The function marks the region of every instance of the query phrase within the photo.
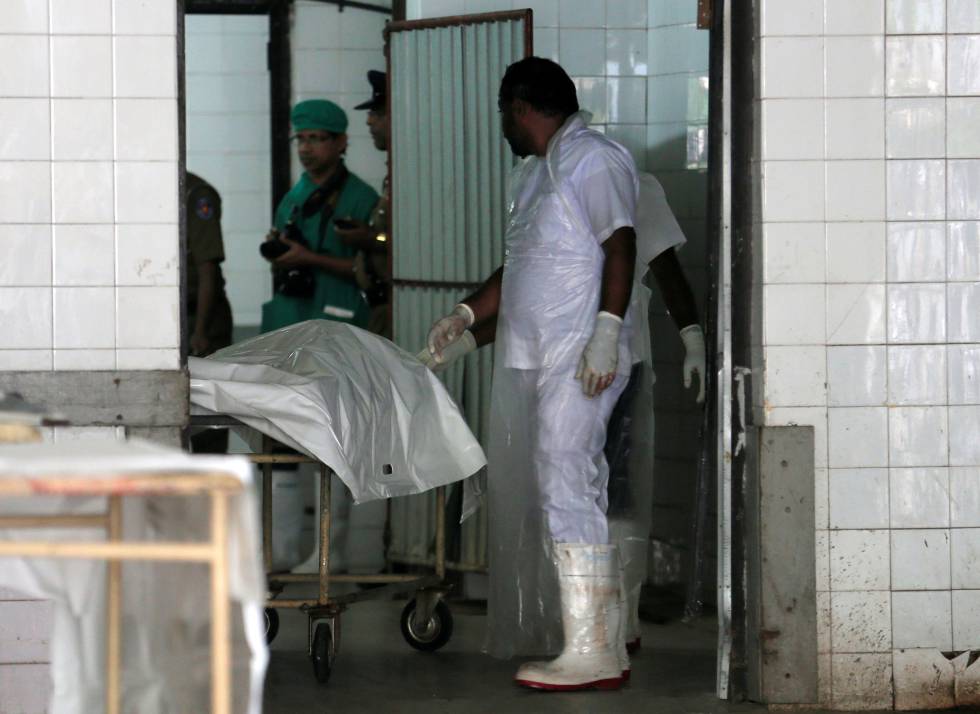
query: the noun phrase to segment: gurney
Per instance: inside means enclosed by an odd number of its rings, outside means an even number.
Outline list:
[[[419,650],[432,651],[444,645],[452,634],[452,616],[445,602],[445,488],[480,471],[486,464],[484,453],[440,381],[413,357],[382,338],[347,324],[313,319],[227,347],[206,359],[190,358],[192,426],[250,428],[261,435],[261,445],[248,457],[263,469],[263,551],[270,594],[266,614],[270,640],[279,622],[274,608],[297,608],[308,614],[308,649],[318,681],[326,682],[339,647],[340,615],[349,604],[362,600],[415,592],[401,614],[401,631],[407,642]],[[331,474],[335,474],[351,492],[355,503],[421,493],[436,488],[435,572],[421,575],[384,574],[370,575],[330,574],[329,559]],[[276,573],[272,571],[272,465],[278,463],[318,463],[320,484],[319,565],[317,574]],[[287,583],[318,583],[317,598],[289,599],[279,597]],[[380,587],[340,595],[330,592],[334,583],[369,583]],[[300,453],[281,453],[280,444]]]

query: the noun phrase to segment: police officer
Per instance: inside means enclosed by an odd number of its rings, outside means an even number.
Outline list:
[[[338,227],[337,233],[344,243],[359,250],[356,257],[356,273],[358,285],[363,291],[371,311],[368,329],[391,340],[392,336],[390,296],[390,280],[387,243],[390,194],[387,176],[384,181],[382,195],[367,223],[354,221],[342,228]],[[386,97],[386,73],[370,69],[367,76],[373,92],[371,98],[355,107],[356,110],[367,110],[366,122],[376,149],[386,152],[388,147],[388,119]]]
[[[262,332],[268,331],[309,319],[324,318],[366,327],[369,319],[369,308],[356,281],[355,249],[339,239],[335,221],[367,221],[378,202],[378,194],[365,182],[347,170],[343,160],[347,147],[347,116],[339,106],[327,100],[307,100],[294,106],[291,116],[298,156],[305,172],[275,210],[275,228],[267,236],[267,241],[278,241],[274,251],[263,250],[277,275],[275,295],[263,305]]]
[[[232,342],[232,318],[230,305],[226,296],[220,264],[224,259],[221,225],[221,199],[217,191],[203,179],[188,171],[186,178],[187,266],[189,345],[191,355],[204,357]]]
[[[206,181],[193,173],[187,172],[186,179],[187,293],[187,322],[189,334],[189,353],[194,356],[203,357],[231,344],[233,323],[230,305],[224,290],[224,281],[220,265],[224,258],[221,224],[221,199],[217,191]],[[227,451],[228,431],[208,429],[191,437],[191,448],[196,453],[223,453]]]

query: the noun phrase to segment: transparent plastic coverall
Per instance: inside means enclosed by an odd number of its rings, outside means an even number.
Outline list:
[[[487,482],[490,575],[487,650],[494,657],[555,654],[569,638],[583,651],[608,648],[618,625],[608,620],[603,628],[583,617],[581,628],[562,631],[560,602],[584,582],[619,593],[620,564],[606,523],[608,466],[603,454],[608,420],[634,366],[633,327],[638,301],[636,292],[620,333],[617,375],[612,385],[594,399],[586,398],[574,371],[593,332],[599,307],[604,256],[601,243],[618,227],[633,226],[637,186],[636,172],[627,150],[586,127],[582,115],[573,115],[552,138],[545,158],[529,157],[512,174],[503,281],[497,327]],[[596,228],[592,200],[607,208],[608,230]],[[558,569],[565,575],[559,597]],[[576,546],[591,544],[588,554]]]

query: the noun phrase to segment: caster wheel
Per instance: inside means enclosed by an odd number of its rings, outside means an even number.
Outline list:
[[[279,618],[277,610],[272,608],[267,608],[264,610],[265,618],[265,624],[266,640],[267,644],[271,644],[277,635],[279,628]]]
[[[316,680],[322,684],[328,681],[332,668],[333,652],[332,634],[328,623],[321,623],[316,626],[313,640],[311,656]]]
[[[438,601],[429,621],[422,628],[415,622],[416,600],[412,599],[403,609],[400,620],[402,633],[409,645],[421,651],[431,652],[439,649],[445,645],[451,637],[453,630],[453,618],[447,605],[442,600]]]

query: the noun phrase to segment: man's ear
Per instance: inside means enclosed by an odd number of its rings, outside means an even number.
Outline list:
[[[515,98],[511,103],[513,115],[516,117],[524,118],[532,109],[531,105],[523,99]]]

